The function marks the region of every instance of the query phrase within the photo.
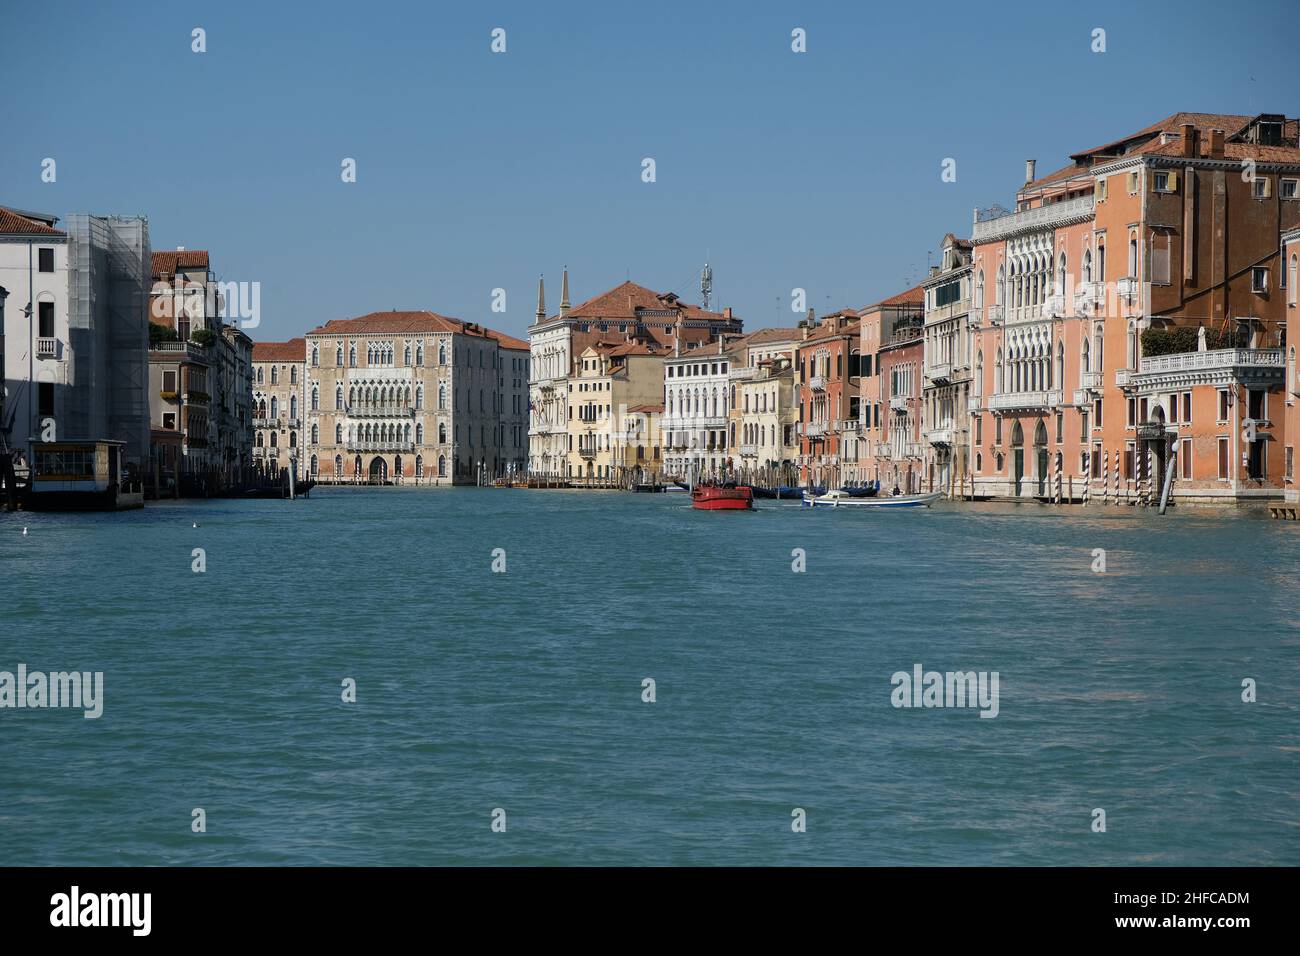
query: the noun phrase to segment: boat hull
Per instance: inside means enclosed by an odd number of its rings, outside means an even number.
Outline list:
[[[804,507],[887,508],[891,509],[928,507],[942,496],[938,491],[930,494],[884,497],[859,498],[844,496],[830,497],[832,496],[804,497],[802,503]]]
[[[699,486],[692,491],[692,508],[699,510],[753,510],[753,493],[749,487],[723,488],[707,486]]]

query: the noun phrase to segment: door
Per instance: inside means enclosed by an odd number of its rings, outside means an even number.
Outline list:
[[[1042,447],[1038,448],[1037,475],[1037,481],[1038,495],[1043,497],[1046,493],[1046,485],[1048,470],[1048,454],[1046,448]]]
[[[1024,451],[1021,447],[1013,450],[1014,478],[1013,494],[1020,495],[1021,484],[1024,474]]]

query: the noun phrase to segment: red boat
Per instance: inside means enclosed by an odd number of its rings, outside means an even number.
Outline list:
[[[692,491],[692,508],[704,510],[753,510],[753,493],[751,488],[746,486],[726,487],[714,485],[698,485]]]

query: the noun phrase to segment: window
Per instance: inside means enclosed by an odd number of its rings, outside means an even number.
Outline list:
[[[1183,421],[1189,424],[1192,422],[1192,405],[1191,403],[1192,393],[1189,391],[1183,393],[1182,409]]]
[[[1097,199],[1100,201],[1105,201],[1107,197],[1107,179],[1103,178],[1097,182]]]
[[[38,302],[38,336],[42,338],[51,338],[55,336],[54,323],[54,302]]]
[[[1179,477],[1184,480],[1190,480],[1193,478],[1192,457],[1192,440],[1189,438],[1184,438],[1179,443],[1178,457],[1179,459]]]
[[[1225,388],[1218,391],[1218,422],[1225,422],[1229,420],[1229,393]]]
[[[1229,478],[1229,439],[1226,437],[1219,437],[1217,441],[1218,447],[1218,479],[1225,480]]]
[[[177,390],[176,384],[177,374],[175,370],[164,370],[162,380],[162,390],[165,392],[175,393]]]
[[[1137,171],[1132,171],[1127,174],[1127,186],[1129,194],[1136,194],[1138,190],[1139,178]]]
[[[1252,183],[1252,197],[1259,199],[1269,198],[1270,194],[1271,181],[1269,177],[1256,175]]]
[[[165,429],[174,430],[176,427],[176,413],[164,413],[162,417],[163,422],[163,426]]]
[[[1280,182],[1279,194],[1282,199],[1295,199],[1300,198],[1300,180],[1294,179],[1281,179]]]
[[[1252,292],[1259,294],[1265,294],[1268,290],[1268,269],[1265,267],[1252,267]]]
[[[38,248],[38,271],[42,273],[54,273],[54,248]]]
[[[1169,172],[1155,172],[1153,186],[1154,191],[1163,193],[1172,192],[1171,175]]]
[[[1103,401],[1100,397],[1094,400],[1093,417],[1093,428],[1101,428],[1103,425],[1103,418],[1102,414],[1103,406]]]
[[[313,346],[311,353],[311,364],[314,368],[319,366],[319,349],[317,346]]]

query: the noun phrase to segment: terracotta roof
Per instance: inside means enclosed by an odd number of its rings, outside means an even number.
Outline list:
[[[165,275],[175,275],[178,269],[206,269],[210,267],[209,260],[209,253],[205,250],[185,250],[152,252],[152,267],[153,279]]]
[[[1201,130],[1218,129],[1224,130],[1226,135],[1231,136],[1247,125],[1254,117],[1249,115],[1182,112],[1178,112],[1125,137],[1071,155],[1071,159],[1080,160],[1092,157],[1096,154],[1109,154],[1119,152],[1120,148],[1136,140],[1146,139],[1157,136],[1160,132],[1178,132],[1182,125],[1189,123]]]
[[[853,335],[857,333],[860,327],[860,321],[855,317],[852,321],[838,327],[828,324],[820,325],[809,333],[808,339],[803,340],[803,344],[844,335]],[[841,313],[833,313],[832,316],[840,315],[857,314],[846,311]]]
[[[633,413],[661,413],[665,411],[665,406],[661,404],[642,404],[628,407],[627,411]]]
[[[750,333],[742,338],[739,343],[747,347],[757,345],[789,341],[796,342],[802,338],[802,330],[798,328],[765,328]]]
[[[4,207],[0,207],[0,234],[11,235],[40,235],[65,236],[66,233]]]
[[[685,318],[725,321],[726,317],[720,313],[712,312],[684,302],[673,293],[659,293],[631,281],[626,281],[612,289],[572,307],[567,314],[568,318],[588,319],[633,320],[639,311],[659,311],[680,310]],[[545,321],[551,321],[560,317],[556,314]]]
[[[1260,145],[1231,142],[1224,145],[1224,158],[1230,160],[1253,159],[1258,162],[1286,164],[1300,164],[1300,147],[1290,146]],[[1136,151],[1146,155],[1182,157],[1182,144],[1179,140],[1162,144],[1154,142]],[[1202,137],[1199,146],[1199,158],[1208,158],[1208,142]]]
[[[285,342],[254,342],[252,349],[252,362],[306,362],[306,343],[304,338],[298,337]]]
[[[487,336],[496,340],[499,344],[501,348],[526,351],[530,350],[530,343],[520,339],[492,329],[481,327],[481,331]]]
[[[884,307],[904,305],[923,305],[925,296],[923,285],[917,285],[910,289],[885,299],[859,310],[859,314]]]
[[[462,331],[464,324],[461,320],[441,315],[427,310],[375,312],[353,318],[332,320],[306,333],[310,335],[334,335],[338,336],[376,334],[456,333]]]

